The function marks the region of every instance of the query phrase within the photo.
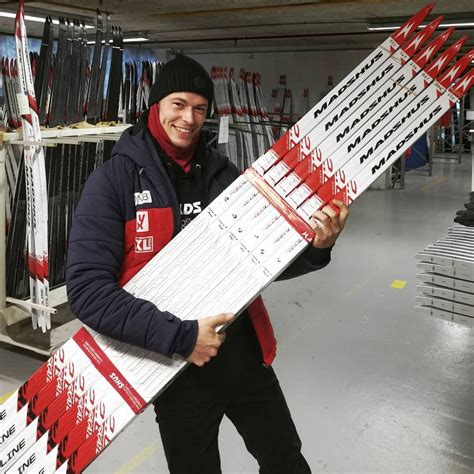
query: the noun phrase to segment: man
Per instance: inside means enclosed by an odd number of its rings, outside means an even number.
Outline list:
[[[220,421],[224,415],[228,416],[242,436],[249,451],[258,461],[261,473],[276,474],[308,473],[310,469],[301,452],[301,444],[271,364],[275,354],[275,338],[263,303],[260,297],[230,325],[225,334],[218,334],[215,328],[232,321],[231,314],[211,315],[195,321],[183,320],[147,301],[135,298],[121,287],[240,174],[227,159],[206,146],[201,131],[213,99],[213,83],[206,71],[195,61],[180,54],[165,65],[151,91],[148,111],[143,115],[139,124],[127,130],[114,148],[112,158],[92,174],[86,185],[77,208],[69,245],[67,279],[69,301],[76,316],[93,329],[110,337],[170,356],[176,352],[192,364],[154,403],[170,473],[212,474],[221,472],[217,440]],[[329,262],[331,248],[344,226],[349,211],[342,203],[335,201],[340,210],[339,215],[329,207],[314,214],[319,223],[311,222],[317,232],[313,244],[281,277],[287,278],[321,268]],[[146,211],[146,227],[143,216]]]

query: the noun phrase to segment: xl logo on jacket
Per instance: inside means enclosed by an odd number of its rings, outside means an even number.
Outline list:
[[[153,252],[153,236],[149,236],[147,237],[135,237],[135,252],[138,253],[148,253]]]
[[[134,193],[135,205],[138,205],[148,203],[152,203],[151,191],[147,190],[143,190],[142,192],[138,192]]]

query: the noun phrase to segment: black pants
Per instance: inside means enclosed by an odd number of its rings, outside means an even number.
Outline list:
[[[155,401],[156,418],[158,422],[169,469],[171,474],[216,474],[221,473],[218,439],[219,426],[224,415],[228,417],[242,437],[248,450],[258,460],[261,474],[307,474],[311,471],[301,452],[301,443],[273,368],[262,365],[261,353],[251,324],[245,314],[227,330],[227,338],[218,356],[202,368],[191,366]]]

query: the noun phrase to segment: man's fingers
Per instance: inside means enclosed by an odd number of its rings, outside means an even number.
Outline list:
[[[233,320],[234,316],[234,314],[230,313],[223,313],[221,314],[217,314],[219,315],[209,317],[209,322],[211,327],[215,327],[224,325],[228,323]]]
[[[327,205],[322,209],[322,211],[323,213],[328,216],[331,221],[336,220],[337,220],[339,212],[336,212],[331,206]]]
[[[315,211],[311,217],[312,222],[317,225],[321,224],[321,227],[330,223],[330,218],[328,215],[321,211]]]
[[[333,200],[332,203],[340,209],[339,217],[342,227],[344,227],[344,226],[349,214],[349,210],[348,208],[342,201],[338,200]]]

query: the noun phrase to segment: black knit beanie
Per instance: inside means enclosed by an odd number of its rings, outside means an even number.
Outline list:
[[[196,61],[182,54],[177,54],[175,58],[164,65],[151,89],[149,100],[149,107],[158,102],[163,98],[172,93],[179,92],[191,92],[205,97],[208,101],[210,108],[214,94],[214,86],[211,78],[205,69]]]

